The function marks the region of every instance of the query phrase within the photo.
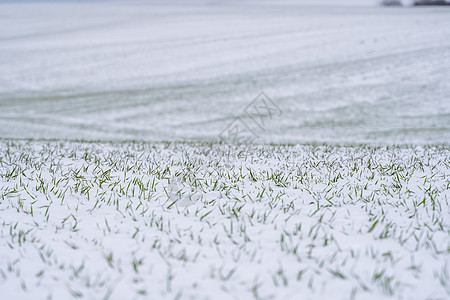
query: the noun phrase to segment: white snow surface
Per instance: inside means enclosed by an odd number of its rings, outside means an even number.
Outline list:
[[[0,1],[0,299],[28,300],[45,299],[218,299],[412,299],[450,299],[450,9],[446,7],[379,7],[372,0],[154,1]],[[215,143],[237,117],[256,138],[256,144]],[[263,91],[281,112],[249,117],[247,107]]]
[[[4,141],[0,144],[0,299],[281,299],[449,299],[450,291],[449,149],[432,147],[401,147],[271,146],[230,146],[214,144],[157,144],[126,143],[122,144]]]
[[[132,1],[0,3],[0,137],[162,141],[167,140],[214,140],[233,118],[238,117],[252,123],[242,110],[263,90],[283,111],[282,117],[272,120],[260,137],[260,142],[275,142],[382,143],[447,144],[450,139],[450,9],[446,7],[385,8],[375,5],[375,1]]]

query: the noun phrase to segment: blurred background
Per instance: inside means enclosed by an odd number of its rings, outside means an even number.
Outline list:
[[[262,90],[282,109],[282,115],[268,120],[266,127],[258,132],[258,142],[266,143],[409,144],[448,144],[450,140],[450,6],[413,6],[411,2],[388,1],[389,7],[373,0],[209,1],[0,1],[0,138],[81,139],[85,140],[214,141],[236,116],[253,126],[244,109]]]

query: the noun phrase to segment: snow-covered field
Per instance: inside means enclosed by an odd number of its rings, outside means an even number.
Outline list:
[[[432,147],[402,147],[270,146],[231,146],[216,144],[151,144],[129,143],[119,144],[51,142],[2,141],[0,145],[0,288],[3,299],[68,299],[382,299],[449,299],[450,286],[449,149]]]
[[[81,299],[409,299],[450,299],[450,9],[446,7],[387,8],[375,6],[373,0],[191,1],[12,1],[0,0],[0,300]],[[236,124],[252,139],[257,133],[256,144],[229,144]]]
[[[213,140],[232,118],[243,115],[242,110],[259,92],[264,91],[285,111],[283,117],[269,127],[260,140],[268,142],[400,143],[441,144],[450,141],[450,7],[387,8],[374,6],[375,0],[267,1],[149,1],[101,2],[0,3],[0,137],[69,138],[113,140]]]

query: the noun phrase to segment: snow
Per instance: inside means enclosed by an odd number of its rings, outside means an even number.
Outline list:
[[[449,149],[432,147],[388,147],[282,146],[237,146],[176,143],[170,144],[115,143],[29,142],[13,140],[0,142],[0,287],[4,299],[175,299],[382,299],[445,299],[450,295],[449,214]],[[180,193],[172,192],[177,185]],[[237,157],[244,150],[245,156]]]
[[[290,143],[306,142],[396,144],[447,144],[450,139],[449,68],[450,10],[446,7],[389,8],[376,6],[373,1],[214,1],[174,2],[168,1],[9,3],[0,3],[0,137],[84,139],[89,140],[140,140],[155,141],[178,140],[214,140],[234,117],[244,117],[243,109],[263,90],[284,110],[284,115],[269,126],[258,141]]]
[[[283,299],[448,299],[450,295],[450,101],[450,10],[446,7],[381,7],[371,0],[153,1],[0,1],[0,299]],[[253,139],[256,143],[232,144]]]

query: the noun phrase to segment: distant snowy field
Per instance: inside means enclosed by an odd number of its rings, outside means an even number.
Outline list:
[[[261,91],[265,91],[283,109],[283,116],[272,123],[261,137],[261,142],[392,143],[447,144],[450,139],[450,9],[445,7],[388,8],[374,6],[375,1],[328,1],[158,1],[98,2],[0,3],[0,137],[124,140],[214,140],[231,119],[238,116],[245,118],[242,110]]]
[[[318,146],[236,146],[197,144],[122,144],[0,141],[0,290],[2,299],[222,299],[448,299],[450,295],[450,180],[450,154],[448,148],[422,147],[385,148]]]

